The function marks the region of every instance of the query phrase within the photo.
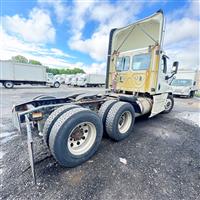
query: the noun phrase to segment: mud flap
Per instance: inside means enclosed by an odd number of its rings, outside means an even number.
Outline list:
[[[154,117],[153,116],[160,113],[165,110],[165,104],[168,94],[169,93],[166,93],[162,94],[153,96],[153,106],[152,108],[150,117]]]

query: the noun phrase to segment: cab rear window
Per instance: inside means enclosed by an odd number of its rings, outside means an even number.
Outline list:
[[[145,70],[149,68],[151,59],[151,55],[149,54],[138,54],[140,55],[136,55],[132,57],[132,70]]]
[[[119,71],[128,71],[130,66],[130,57],[128,56],[124,56],[126,57],[118,57],[116,66],[116,70]]]

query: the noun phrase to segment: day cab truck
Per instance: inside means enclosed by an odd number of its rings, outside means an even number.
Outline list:
[[[49,73],[46,73],[46,67],[41,65],[35,65],[23,63],[20,63],[9,60],[1,60],[0,63],[0,83],[2,83],[5,88],[10,89],[11,89],[16,85],[30,84],[31,85],[40,85],[49,86],[57,88],[60,86],[60,82],[55,79],[54,78],[53,74]]]
[[[167,57],[164,52],[162,45],[164,29],[164,18],[162,10],[149,17],[125,27],[111,30],[108,49],[106,85],[107,89],[104,93],[73,93],[61,98],[56,98],[41,96],[30,101],[14,106],[13,109],[14,122],[20,131],[23,128],[22,123],[26,124],[28,140],[29,157],[32,168],[33,177],[35,182],[32,132],[30,124],[35,124],[38,130],[39,135],[42,135],[44,142],[57,162],[64,167],[74,167],[88,160],[97,150],[101,142],[103,133],[116,141],[120,141],[126,138],[133,133],[135,118],[139,116],[151,117],[160,113],[168,113],[172,110],[174,103],[171,86],[169,85],[167,80],[171,78],[177,72],[178,66],[178,62],[174,62],[172,69],[171,75],[167,75]]]
[[[199,71],[191,70],[179,70],[179,71],[174,78],[171,83],[172,89],[173,90],[173,94],[177,96],[181,96],[190,97],[190,98],[194,97],[196,91],[199,89],[198,86],[199,77],[197,76],[200,76]]]

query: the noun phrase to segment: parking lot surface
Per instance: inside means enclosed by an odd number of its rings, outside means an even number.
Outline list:
[[[0,199],[57,199],[88,200],[92,199],[97,200],[107,200],[111,199],[118,200],[134,199],[138,200],[143,199],[147,200],[176,199],[200,199],[200,129],[198,125],[199,119],[199,99],[175,98],[175,106],[172,112],[168,114],[160,114],[148,120],[137,119],[135,125],[132,135],[128,138],[120,142],[116,142],[104,137],[98,151],[89,161],[75,168],[66,169],[58,165],[45,146],[41,138],[37,136],[34,137],[34,145],[36,165],[36,170],[38,185],[34,186],[32,182],[31,170],[29,165],[26,136],[25,134],[20,135],[13,125],[11,112],[13,104],[19,104],[41,94],[57,96],[64,96],[73,91],[103,91],[103,88],[71,88],[64,86],[58,89],[43,87],[22,87],[8,90],[0,87],[1,98],[0,107],[1,112],[0,119],[0,146],[0,176],[1,178]]]

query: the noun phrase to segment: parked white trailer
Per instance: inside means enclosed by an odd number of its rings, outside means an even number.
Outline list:
[[[20,63],[14,62],[9,60],[3,61],[4,60],[0,61],[0,83],[2,83],[5,88],[13,88],[15,84],[16,85],[26,84],[37,85],[49,85],[57,88],[58,87],[60,86],[60,82],[54,79],[53,75],[51,76],[52,75],[49,76],[46,72],[46,67],[41,65],[36,65]]]
[[[198,71],[190,70],[180,70],[172,81],[171,84],[173,92],[174,95],[181,96],[193,97],[195,93],[198,89],[197,87],[198,83],[197,84],[198,78],[197,79],[198,73]]]
[[[97,74],[84,74],[78,77],[77,85],[82,87],[95,86],[101,86],[105,85],[106,76],[105,75]]]

